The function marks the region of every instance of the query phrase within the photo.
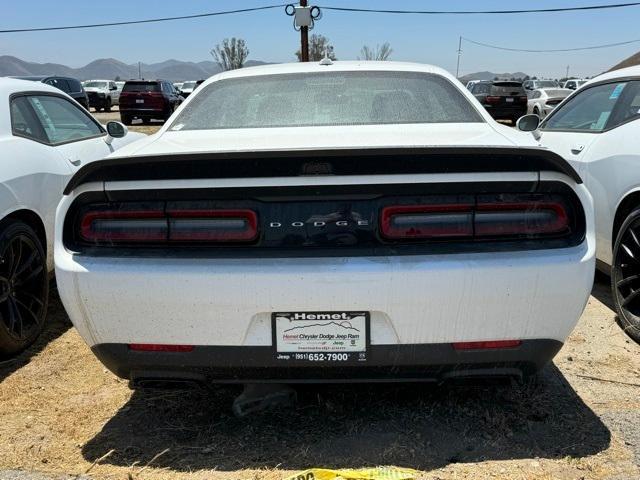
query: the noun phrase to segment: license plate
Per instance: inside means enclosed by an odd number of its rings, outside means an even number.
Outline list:
[[[144,103],[144,99],[136,99],[136,103],[138,104],[142,104]]]
[[[275,356],[277,360],[322,363],[341,363],[366,362],[369,343],[369,312],[347,312],[333,311],[331,312],[276,312],[272,314],[273,344],[275,348]]]
[[[514,98],[508,97],[507,96],[506,101],[507,103],[511,103],[514,102]]]

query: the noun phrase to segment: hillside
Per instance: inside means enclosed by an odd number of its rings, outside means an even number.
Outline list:
[[[529,75],[523,72],[505,73],[496,73],[488,71],[481,71],[483,72],[478,72],[467,74],[459,78],[462,84],[472,80],[492,80],[497,77],[500,79],[509,79],[513,78],[517,79],[519,78],[521,79]]]
[[[616,70],[624,68],[633,66],[640,65],[640,52],[637,52],[614,66],[608,71],[611,71]]]
[[[28,62],[13,56],[0,56],[0,76],[53,75],[62,75],[75,77],[81,80],[94,79],[114,79],[118,77],[122,79],[138,78],[138,64],[127,64],[116,59],[111,58],[95,60],[80,68],[72,68],[61,64]],[[204,61],[196,63],[172,59],[162,62],[150,64],[141,63],[140,70],[143,78],[161,78],[171,81],[194,80],[206,78],[220,71],[220,67],[214,61]],[[257,60],[250,60],[246,62],[246,66],[261,65],[267,63]]]

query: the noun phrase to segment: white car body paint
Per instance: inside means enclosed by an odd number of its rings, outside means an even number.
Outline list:
[[[56,88],[44,84],[14,79],[0,78],[0,98],[4,99],[4,107],[0,109],[0,147],[3,163],[0,173],[0,219],[18,210],[28,210],[38,215],[44,225],[47,238],[46,250],[49,268],[53,270],[53,227],[56,207],[61,198],[64,187],[71,176],[84,164],[103,158],[117,149],[145,136],[137,133],[130,133],[122,139],[115,139],[110,146],[105,143],[104,136],[53,146],[37,142],[33,140],[13,135],[9,105],[9,99],[12,95],[24,92],[36,92],[51,93],[65,98],[87,112],[70,97]]]
[[[594,204],[596,233],[596,258],[607,265],[611,265],[614,239],[613,234],[613,225],[616,212],[621,202],[631,193],[640,191],[640,121],[637,119],[601,133],[593,132],[541,131],[541,144],[558,153],[571,163],[575,170],[580,174],[593,197]],[[640,80],[640,67],[636,66],[605,73],[589,81],[569,97],[570,98],[582,92],[592,84],[607,81],[614,82],[618,79],[634,77]]]

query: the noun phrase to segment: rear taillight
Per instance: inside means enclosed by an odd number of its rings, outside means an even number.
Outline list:
[[[485,100],[488,103],[497,103],[500,101],[501,97],[499,96],[487,96]]]
[[[479,203],[476,207],[476,212],[474,218],[474,230],[476,236],[501,236],[524,235],[543,235],[568,233],[569,229],[568,215],[563,204],[556,202],[536,201],[532,202],[512,203]]]
[[[479,196],[474,203],[467,203],[440,205],[399,205],[387,206],[382,209],[380,217],[380,231],[382,236],[389,240],[431,239],[467,237],[471,239],[558,236],[571,233],[571,225],[565,204],[559,200],[546,198],[542,196],[530,196],[525,199],[519,198],[517,202]]]
[[[391,239],[409,239],[449,237],[468,237],[473,235],[473,204],[449,204],[447,205],[403,205],[383,207],[381,214],[381,232],[384,237]]]
[[[125,210],[90,210],[83,213],[80,220],[79,236],[82,241],[92,243],[127,243],[158,244],[177,242],[198,242],[221,243],[250,242],[256,239],[258,235],[257,215],[253,210],[243,209],[208,209],[204,210],[178,209],[149,209]]]
[[[238,242],[246,242],[255,240],[258,234],[257,215],[253,210],[169,210],[167,213],[169,217],[169,240],[174,241]]]
[[[528,101],[528,97],[526,96],[519,96],[518,98],[521,104],[522,103],[527,103]]]

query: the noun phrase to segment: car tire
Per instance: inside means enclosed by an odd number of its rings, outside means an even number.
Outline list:
[[[612,295],[619,325],[633,340],[640,343],[640,209],[636,209],[629,214],[620,228],[614,245],[611,272],[611,279]]]
[[[107,99],[105,103],[104,110],[106,112],[110,112],[112,107],[111,100],[112,99],[108,98]]]
[[[124,125],[130,126],[132,123],[132,118],[128,115],[121,114],[121,120]]]
[[[142,121],[144,125],[149,125],[151,122],[151,118],[142,118]]]
[[[7,357],[20,352],[33,343],[41,332],[45,323],[48,301],[49,287],[46,254],[41,242],[34,230],[24,222],[12,220],[0,222],[0,357]]]

